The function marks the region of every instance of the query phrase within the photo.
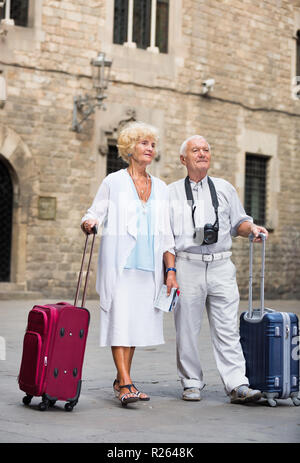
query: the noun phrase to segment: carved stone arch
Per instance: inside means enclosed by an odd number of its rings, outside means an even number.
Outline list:
[[[26,264],[27,228],[30,223],[32,198],[37,191],[38,179],[34,162],[30,151],[28,147],[17,133],[7,126],[0,124],[0,156],[2,161],[6,166],[10,174],[13,187],[13,207],[12,226],[11,249],[11,265],[10,282],[12,285],[18,283],[19,285],[18,289],[26,290],[27,286],[26,275]]]
[[[103,112],[96,114],[96,124],[97,128],[95,137],[96,165],[95,176],[97,185],[105,178],[107,171],[107,158],[109,151],[109,147],[112,145],[116,145],[119,132],[121,128],[129,122],[137,120],[136,111],[135,109],[124,105],[120,105],[111,103],[105,113],[105,120],[103,117]],[[96,190],[95,188],[91,188],[91,195],[95,194]]]
[[[106,177],[106,162],[110,144],[116,144],[119,132],[122,127],[132,121],[142,121],[153,125],[159,129],[159,135],[160,141],[157,155],[149,168],[149,172],[154,175],[160,177],[162,167],[162,163],[158,162],[161,158],[161,151],[164,147],[164,111],[147,108],[141,105],[135,107],[120,103],[110,102],[104,116],[103,112],[97,111],[95,118],[95,124],[97,128],[95,132],[94,143],[94,148],[96,152],[96,162],[95,177],[97,185]],[[92,197],[96,192],[96,188],[92,187],[91,192]]]
[[[122,114],[118,113],[114,114],[114,118],[107,124],[101,129],[100,136],[100,143],[98,149],[99,153],[105,157],[108,153],[108,148],[109,142],[112,143],[112,142],[116,143],[118,138],[119,133],[122,128],[129,123],[136,121],[136,110],[132,108],[127,108]]]

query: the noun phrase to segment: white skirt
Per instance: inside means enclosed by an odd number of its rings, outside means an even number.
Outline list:
[[[144,271],[133,269],[124,269],[121,277],[118,283],[111,308],[108,312],[101,310],[100,319],[100,346],[144,346],[164,344],[163,329],[163,311],[154,308],[155,285],[153,272]]]

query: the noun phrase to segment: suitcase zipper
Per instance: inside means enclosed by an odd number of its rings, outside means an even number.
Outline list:
[[[290,359],[291,355],[290,346],[290,316],[286,313],[282,313],[284,330],[283,328],[283,378],[282,391],[281,398],[284,399],[288,398],[290,394]]]

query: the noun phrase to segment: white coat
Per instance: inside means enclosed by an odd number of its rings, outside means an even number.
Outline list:
[[[98,267],[96,285],[96,289],[100,296],[100,306],[105,312],[110,310],[116,286],[129,256],[135,245],[137,234],[136,196],[131,183],[132,181],[126,169],[122,169],[107,176],[100,186],[92,204],[82,219],[82,222],[89,219],[97,219],[99,226],[103,225],[98,261]],[[154,274],[155,284],[155,298],[163,282],[163,252],[168,251],[174,253],[174,239],[170,225],[168,193],[166,184],[158,178],[151,176],[155,197],[154,201],[155,215],[154,242],[154,258],[155,270]]]

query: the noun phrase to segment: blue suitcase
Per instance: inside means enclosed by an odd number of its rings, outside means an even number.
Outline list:
[[[300,405],[299,388],[299,326],[297,314],[283,312],[279,312],[264,307],[264,278],[265,256],[265,235],[261,233],[262,243],[262,256],[260,298],[260,308],[253,309],[252,302],[253,236],[250,236],[249,292],[249,302],[248,311],[241,314],[240,321],[240,339],[246,362],[246,372],[251,388],[260,390],[267,399],[270,406],[277,406],[276,398],[281,399],[291,398],[295,406]]]

